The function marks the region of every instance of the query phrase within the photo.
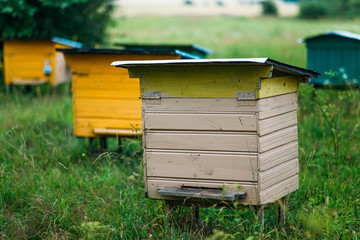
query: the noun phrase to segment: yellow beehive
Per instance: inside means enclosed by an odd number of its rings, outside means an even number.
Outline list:
[[[139,79],[129,79],[127,69],[118,70],[110,66],[111,61],[120,60],[179,59],[182,53],[178,51],[146,50],[88,49],[57,49],[65,54],[65,58],[71,69],[72,75],[72,83],[74,119],[74,130],[75,136],[93,138],[97,137],[118,136],[134,136],[139,133],[137,130],[141,130],[141,105],[139,83]]]
[[[8,88],[11,84],[18,85],[36,85],[45,83],[49,83],[54,87],[61,83],[72,80],[69,68],[67,66],[62,53],[56,52],[55,48],[76,48],[81,47],[81,44],[76,42],[60,38],[55,37],[50,40],[31,40],[9,39],[3,40],[4,71],[5,79],[5,83]]]
[[[241,204],[262,205],[273,202],[296,190],[298,186],[297,96],[298,84],[318,75],[317,73],[285,64],[266,58],[250,59],[215,59],[164,61],[139,61],[115,62],[111,65],[127,68],[131,78],[140,78],[140,92],[142,100],[143,130],[146,193],[148,198],[182,202],[195,202],[207,200],[211,203],[222,201],[236,201]]]

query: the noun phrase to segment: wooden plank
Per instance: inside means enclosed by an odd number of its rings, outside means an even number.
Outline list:
[[[239,101],[235,98],[161,98],[160,101],[149,100],[143,99],[142,103],[142,108],[144,112],[151,111],[157,111],[155,112],[163,111],[170,112],[174,111],[197,112],[215,112],[219,113],[230,112],[236,113],[243,112],[257,112],[258,110],[255,99],[254,101]]]
[[[55,72],[55,78],[56,82],[51,84],[56,85],[63,83],[71,81],[72,77],[71,78],[71,73],[70,68],[66,63],[63,53],[57,52],[55,56],[55,62],[56,60],[54,72]]]
[[[13,78],[11,82],[13,83],[11,84],[22,85],[38,85],[43,84],[48,82],[48,79],[41,78],[37,79],[29,79]]]
[[[160,195],[176,197],[187,198],[192,198],[209,199],[213,200],[226,201],[230,202],[235,201],[239,199],[243,199],[247,196],[245,192],[230,192],[219,190],[203,189],[199,189],[177,188],[160,188],[159,187],[158,192]]]
[[[214,132],[209,132],[201,131],[197,132],[183,131],[152,131],[150,132],[145,132],[145,140],[146,148],[151,149],[172,149],[195,150],[230,151],[236,151],[257,152],[257,135],[246,133],[236,133]]]
[[[81,89],[85,90],[86,89],[90,89],[95,90],[93,89],[120,90],[123,88],[130,88],[132,89],[136,87],[140,94],[139,85],[139,79],[131,79],[128,77],[127,72],[113,73],[109,73],[105,71],[101,73],[88,73],[86,72],[78,74],[73,74],[73,87],[77,90]],[[141,95],[139,94],[138,98]]]
[[[117,118],[119,119],[99,118],[84,118],[76,117],[75,119],[74,126],[74,130],[75,136],[82,137],[94,137],[98,136],[94,131],[95,128],[99,128],[122,129],[126,129],[131,130],[134,128],[140,131],[141,127],[141,118],[127,119],[125,118],[126,116],[123,118],[125,119]]]
[[[147,175],[151,177],[167,177],[195,179],[229,180],[232,181],[257,181],[257,154],[249,154],[245,155],[241,154],[227,153],[191,152],[157,151],[150,151],[146,150],[145,154],[147,169]]]
[[[81,117],[102,118],[106,118],[139,119],[141,118],[141,101],[138,99],[97,99],[83,98],[79,98],[74,100],[74,113],[75,117]]]
[[[297,158],[278,165],[272,168],[262,172],[259,172],[258,181],[259,190],[262,191],[290,177],[299,173],[299,167],[298,160]]]
[[[297,113],[296,111],[292,111],[287,113],[286,113],[267,118],[265,119],[259,120],[258,125],[258,130],[259,136],[261,136],[289,127],[297,124]]]
[[[287,144],[291,142],[297,141],[298,138],[297,125],[295,125],[269,134],[259,137],[259,152],[261,153],[280,146],[283,145]]]
[[[265,98],[258,100],[258,103],[259,119],[263,119],[282,114],[293,111],[297,109],[297,93],[288,93],[290,94],[286,94],[273,97]]]
[[[183,68],[177,67],[165,66],[161,67],[161,71],[156,67],[137,68],[136,71],[141,78],[140,86],[141,96],[143,97],[145,92],[150,91],[161,91],[161,96],[182,97],[215,98],[224,97],[236,97],[236,93],[239,91],[244,91],[258,93],[260,77],[270,77],[271,66],[262,65],[264,66],[225,66],[221,67],[205,66],[195,66]]]
[[[298,144],[297,140],[293,142],[292,142],[259,154],[258,156],[259,162],[259,171],[264,171],[268,169],[295,158],[298,158]]]
[[[149,113],[145,113],[145,129],[176,130],[203,130],[226,131],[257,131],[257,120],[256,113],[250,114],[225,114],[203,113],[174,113],[154,112]]]
[[[167,178],[148,178],[146,182],[146,186],[147,192],[148,197],[152,199],[175,200],[179,200],[179,197],[166,196],[158,194],[158,189],[166,187],[169,188],[200,188],[217,190],[223,190],[233,192],[246,192],[246,199],[239,199],[237,202],[241,204],[249,204],[256,205],[260,202],[257,193],[257,185],[253,183],[241,182],[217,181],[205,180],[207,181],[191,181],[183,179]],[[191,200],[186,200],[187,202],[191,202]]]
[[[298,175],[295,175],[263,191],[259,191],[260,204],[264,204],[274,202],[283,197],[298,189],[299,184],[299,180]]]
[[[141,131],[137,131],[133,129],[132,130],[126,129],[122,129],[100,128],[94,128],[94,133],[97,135],[107,136],[111,135],[116,136],[138,136],[142,134],[142,132]]]
[[[259,91],[259,98],[265,98],[295,92],[299,91],[298,90],[298,83],[301,82],[301,76],[284,76],[286,77],[269,78],[265,79],[261,79],[261,88]]]

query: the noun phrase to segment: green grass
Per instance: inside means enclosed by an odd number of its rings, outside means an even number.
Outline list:
[[[360,173],[359,169],[360,145],[360,95],[358,90],[335,91],[331,90],[319,90],[303,85],[299,95],[299,135],[300,189],[288,196],[288,223],[284,229],[276,225],[276,207],[271,207],[265,214],[266,225],[262,233],[253,209],[234,210],[210,208],[201,210],[200,215],[205,227],[198,228],[190,224],[191,215],[188,208],[183,207],[176,212],[172,232],[164,223],[164,202],[145,199],[142,177],[141,140],[129,140],[124,143],[125,154],[108,153],[98,156],[88,156],[86,150],[86,140],[73,138],[72,113],[72,103],[67,84],[62,94],[54,96],[47,94],[40,96],[27,95],[18,91],[11,95],[0,92],[0,239],[202,239],[208,237],[212,239],[309,239],[360,239]],[[255,57],[266,56],[301,66],[305,65],[304,46],[296,44],[296,39],[303,36],[335,28],[360,32],[359,23],[329,21],[311,22],[292,19],[261,18],[257,19],[227,18],[167,19],[155,18],[138,18],[134,19],[119,19],[116,27],[111,28],[111,42],[140,42],[144,39],[149,42],[197,43],[213,49],[216,57]]]

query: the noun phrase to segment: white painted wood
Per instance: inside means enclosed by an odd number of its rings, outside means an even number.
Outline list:
[[[260,191],[259,195],[260,199],[260,204],[264,204],[274,202],[283,197],[298,189],[299,185],[299,180],[298,175],[295,175],[291,177],[269,188],[268,188],[264,191]]]
[[[261,136],[280,130],[297,124],[297,113],[296,111],[292,111],[290,112],[268,118],[260,120],[259,119],[258,126],[259,124],[258,130],[259,136]]]
[[[263,172],[259,172],[258,182],[259,190],[262,191],[288,178],[297,174],[298,174],[299,170],[298,159],[293,159],[291,160],[276,166]]]
[[[252,183],[242,182],[216,181],[207,180],[205,181],[192,181],[184,179],[166,178],[155,178],[149,177],[147,183],[148,197],[152,199],[175,200],[179,200],[179,198],[167,196],[163,196],[158,193],[158,188],[164,187],[175,188],[187,187],[216,189],[227,190],[233,192],[246,192],[246,198],[238,200],[238,203],[243,204],[247,204],[258,205],[259,201],[256,184]],[[186,199],[182,199],[182,200],[186,202]]]
[[[296,125],[278,131],[261,137],[259,137],[259,152],[261,153],[280,146],[297,140],[298,138],[297,126]]]
[[[245,133],[237,133],[232,132],[228,133],[222,132],[210,132],[200,131],[196,132],[184,131],[153,131],[149,132],[145,131],[145,140],[146,148],[151,149],[171,149],[194,150],[224,151],[237,151],[256,152],[258,148],[257,134]]]
[[[145,129],[175,130],[203,130],[226,131],[257,131],[257,120],[256,113],[250,114],[225,114],[203,113],[171,113],[154,112],[150,113],[145,113]]]
[[[149,177],[166,177],[196,179],[226,180],[237,181],[257,181],[257,156],[254,154],[243,155],[239,154],[228,154],[196,152],[150,151],[146,151],[147,173]]]
[[[259,119],[263,119],[282,114],[293,111],[296,111],[297,107],[297,93],[290,93],[288,94],[280,95],[272,97],[260,99],[258,102]]]
[[[259,154],[258,158],[259,160],[259,171],[264,171],[268,169],[276,166],[280,164],[295,158],[298,158],[298,144],[297,140],[289,143],[281,146]]]
[[[230,112],[234,113],[257,112],[258,110],[255,100],[251,101],[239,101],[235,98],[162,98],[159,100],[152,100],[142,99],[142,110],[146,112],[151,111],[164,111],[168,112],[177,111],[187,111],[192,113],[197,112],[203,112],[207,113],[211,112],[222,113],[226,112],[230,113]]]

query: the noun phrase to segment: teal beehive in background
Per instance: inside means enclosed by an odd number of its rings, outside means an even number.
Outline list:
[[[342,88],[348,85],[360,86],[360,35],[354,33],[343,31],[333,31],[301,39],[299,39],[299,42],[305,42],[307,49],[307,68],[311,69],[322,74],[318,79],[311,79],[310,82],[317,86],[328,86]]]

